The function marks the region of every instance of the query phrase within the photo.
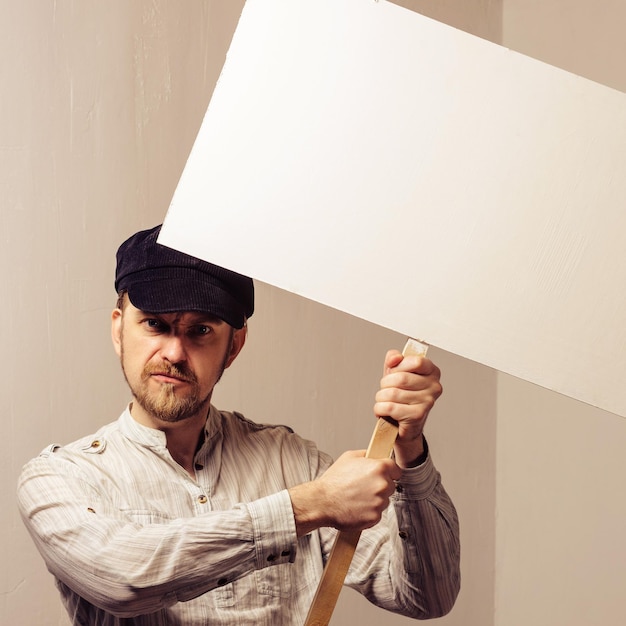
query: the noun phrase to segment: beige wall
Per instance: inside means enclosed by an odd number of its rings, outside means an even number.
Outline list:
[[[626,510],[623,482],[626,475],[626,419],[600,411],[504,375],[498,376],[496,626],[616,626],[624,623],[623,596],[626,577],[626,539],[623,532]],[[522,53],[626,92],[626,40],[622,33],[626,17],[626,4],[618,0],[595,2],[590,0],[534,2],[526,0],[505,0],[503,4],[503,44]],[[537,358],[541,358],[541,346],[537,345]]]
[[[109,315],[115,300],[113,284],[114,253],[121,240],[139,228],[156,225],[163,217],[218,75],[243,1],[185,0],[184,4],[174,0],[79,0],[0,2],[0,73],[2,88],[0,103],[0,257],[4,312],[0,335],[4,353],[0,378],[0,412],[4,429],[0,444],[1,483],[4,502],[0,512],[0,624],[15,626],[44,626],[67,623],[51,579],[22,527],[14,503],[15,482],[22,464],[51,442],[68,442],[117,417],[128,396],[109,339]]]
[[[504,0],[502,25],[503,45],[527,55],[621,91],[626,91],[626,67],[623,62],[626,43],[623,30],[626,7],[622,0],[604,0],[597,2],[590,0]]]
[[[496,615],[495,626],[617,626],[623,624],[624,583],[626,579],[626,540],[623,532],[626,510],[623,482],[626,475],[626,420],[501,374],[498,384],[498,415]]]
[[[7,504],[0,512],[0,623],[23,626],[67,623],[50,578],[21,525],[12,502],[20,465],[50,442],[67,442],[115,418],[128,398],[108,337],[108,319],[113,300],[114,250],[125,235],[161,221],[213,88],[243,0],[169,0],[55,1],[0,2],[2,96],[0,100],[0,225],[5,317],[0,333],[6,356],[1,367],[1,412],[6,428],[0,446],[1,484]],[[624,546],[582,537],[617,537],[624,499],[612,502],[625,468],[620,454],[625,422],[558,397],[434,348],[431,355],[443,368],[445,393],[429,421],[429,435],[435,460],[458,507],[462,525],[463,590],[454,612],[436,623],[463,626],[610,624],[623,577]],[[226,408],[238,408],[256,420],[288,423],[332,453],[366,445],[371,429],[371,405],[385,348],[403,345],[403,337],[263,285],[258,285],[258,311],[251,320],[249,345],[220,385],[215,401]],[[564,23],[573,28],[570,15],[559,21],[558,3],[504,2],[485,0],[403,0],[398,3],[489,39],[529,52],[541,23],[548,52],[577,47],[567,35],[551,40]],[[348,591],[342,595],[333,623],[400,624],[411,621],[381,613]],[[595,48],[597,71],[607,72],[603,59],[624,58],[610,52],[623,43],[615,38]],[[583,10],[592,3],[576,0],[577,32],[583,33],[596,16]],[[617,14],[589,31],[614,32]],[[608,599],[606,610],[592,601],[599,597]],[[539,8],[553,6],[552,21]]]

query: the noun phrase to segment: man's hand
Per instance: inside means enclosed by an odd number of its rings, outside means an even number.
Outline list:
[[[295,517],[298,537],[323,526],[333,527],[343,531],[359,531],[372,526],[378,522],[389,503],[389,499],[395,490],[395,481],[401,477],[401,471],[397,464],[391,459],[378,460],[365,458],[365,451],[346,451],[316,480],[296,486],[289,490]]]
[[[391,350],[385,355],[384,374],[381,380],[380,388],[375,397],[374,413],[379,417],[390,417],[398,423],[399,431],[394,449],[396,461],[400,467],[411,467],[424,451],[423,430],[428,414],[443,390],[440,381],[440,369],[427,357],[404,356],[396,350]]]
[[[298,535],[301,536],[323,526],[333,527],[343,531],[359,531],[377,524],[389,503],[389,499],[395,490],[395,481],[399,479],[403,468],[412,466],[425,450],[422,432],[429,412],[442,392],[440,381],[440,370],[426,357],[404,356],[396,350],[390,350],[385,357],[384,372],[375,400],[374,411],[376,415],[390,417],[399,424],[399,433],[394,449],[396,459],[367,459],[364,451],[347,451],[317,479],[289,489]]]

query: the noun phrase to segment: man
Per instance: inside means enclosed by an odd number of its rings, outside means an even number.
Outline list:
[[[74,625],[302,625],[337,530],[364,530],[346,582],[382,608],[416,618],[436,617],[450,611],[459,588],[458,526],[455,510],[439,481],[422,434],[425,419],[441,391],[438,368],[427,358],[405,358],[391,350],[385,358],[385,374],[375,400],[375,414],[393,417],[400,425],[393,461],[366,459],[362,450],[344,453],[336,462],[285,427],[257,425],[239,414],[220,411],[211,405],[212,389],[246,343],[246,321],[255,310],[252,280],[156,243],[160,227],[132,235],[118,250],[116,277],[118,304],[112,315],[112,340],[134,399],[118,420],[92,435],[63,447],[52,445],[25,466],[17,489],[22,516],[56,583]]]

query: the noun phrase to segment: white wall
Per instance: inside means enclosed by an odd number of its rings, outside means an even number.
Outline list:
[[[626,577],[626,539],[623,531],[626,515],[623,480],[626,475],[626,420],[587,406],[504,375],[498,375],[496,626],[616,626],[623,623],[623,596]],[[525,0],[505,0],[503,4],[503,44],[520,52],[626,92],[626,40],[623,35],[626,5],[619,0],[596,2],[590,0],[529,2]],[[537,345],[537,358],[541,359],[541,346]]]

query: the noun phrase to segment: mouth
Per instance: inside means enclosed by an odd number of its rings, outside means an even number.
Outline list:
[[[151,378],[158,382],[166,384],[189,384],[190,382],[188,379],[176,376],[163,372],[155,372],[149,375]]]
[[[162,362],[149,364],[144,368],[142,376],[145,382],[151,379],[156,383],[176,386],[193,385],[196,383],[196,377],[192,371],[185,368]]]

